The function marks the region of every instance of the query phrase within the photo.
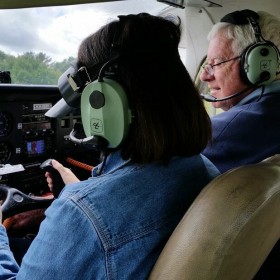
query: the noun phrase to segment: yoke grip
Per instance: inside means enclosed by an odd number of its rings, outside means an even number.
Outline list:
[[[31,210],[40,209],[49,207],[53,200],[52,198],[46,198],[35,196],[27,195],[20,191],[15,188],[10,187],[6,185],[0,184],[0,197],[1,205],[3,220],[4,220],[16,214],[24,212]]]

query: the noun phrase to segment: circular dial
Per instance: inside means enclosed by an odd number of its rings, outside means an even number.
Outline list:
[[[4,164],[7,163],[11,156],[12,152],[12,150],[10,146],[5,142],[0,142],[0,164]]]
[[[5,112],[1,111],[0,112],[0,137],[2,137],[8,135],[8,134],[11,129],[11,118],[9,114]]]

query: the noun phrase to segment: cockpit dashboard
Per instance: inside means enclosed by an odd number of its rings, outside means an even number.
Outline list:
[[[85,163],[93,166],[99,162],[96,154],[87,151],[73,143],[69,139],[69,134],[72,129],[75,122],[80,122],[80,116],[79,112],[72,113],[62,118],[50,118],[44,115],[62,96],[56,86],[22,85],[0,84],[0,184],[5,184],[9,186],[14,187],[28,194],[40,195],[49,190],[44,175],[44,171],[40,169],[40,164],[48,158],[54,158],[74,169],[76,173],[81,179],[90,176],[90,172],[67,163],[74,160]]]

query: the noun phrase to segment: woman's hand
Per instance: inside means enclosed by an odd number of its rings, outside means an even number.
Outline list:
[[[65,184],[66,185],[70,183],[80,182],[78,181],[80,181],[70,169],[65,167],[60,163],[57,161],[53,159],[52,161],[52,165],[60,174],[62,179]],[[45,175],[48,185],[51,191],[53,191],[53,183],[50,172],[46,172]]]

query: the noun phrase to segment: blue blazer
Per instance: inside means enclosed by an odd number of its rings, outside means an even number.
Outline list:
[[[268,85],[263,89],[259,88],[246,97],[238,104],[229,110],[215,116],[211,118],[212,124],[213,136],[211,141],[202,153],[211,160],[222,173],[232,168],[239,166],[258,162],[264,159],[280,152],[280,81],[278,80]]]

